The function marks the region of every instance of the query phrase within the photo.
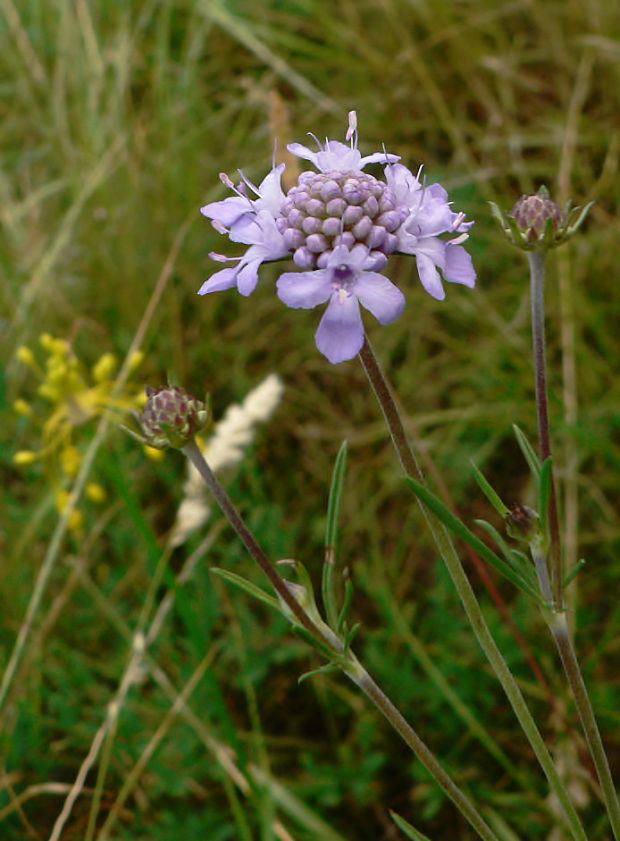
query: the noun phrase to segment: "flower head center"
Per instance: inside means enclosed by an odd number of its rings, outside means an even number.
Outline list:
[[[342,288],[349,288],[354,279],[354,272],[347,264],[341,264],[333,269],[332,281],[333,285]]]
[[[360,170],[341,170],[333,169],[323,172],[306,171],[301,174],[296,185],[290,189],[280,209],[276,224],[297,265],[304,269],[325,268],[334,248],[342,244],[350,250],[357,245],[364,245],[374,260],[378,271],[387,261],[387,255],[395,251],[399,242],[395,232],[407,216],[407,209],[399,204],[393,191],[387,184]]]

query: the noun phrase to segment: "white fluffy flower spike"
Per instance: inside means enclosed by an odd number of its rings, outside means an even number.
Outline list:
[[[234,467],[241,462],[245,449],[252,441],[256,425],[268,420],[280,401],[284,387],[279,377],[275,374],[270,374],[255,388],[246,397],[242,403],[229,406],[221,420],[216,424],[203,450],[203,454],[212,471],[216,473],[221,470]],[[171,546],[181,545],[191,533],[200,527],[208,518],[210,511],[203,482],[197,470],[189,462],[188,477],[184,487],[184,497],[178,509],[176,521],[171,534]]]

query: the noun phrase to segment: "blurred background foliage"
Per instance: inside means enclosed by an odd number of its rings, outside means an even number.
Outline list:
[[[197,212],[202,204],[225,196],[218,172],[260,180],[288,142],[313,134],[342,139],[348,110],[358,109],[362,154],[384,146],[447,187],[456,206],[477,221],[468,244],[480,278],[474,291],[451,285],[444,303],[423,293],[410,258],[392,258],[389,275],[408,295],[406,313],[387,329],[368,322],[371,339],[395,386],[432,478],[439,474],[467,522],[490,513],[471,477],[470,459],[484,469],[508,502],[528,500],[527,472],[513,439],[512,422],[534,435],[526,261],[503,240],[488,211],[488,199],[506,208],[544,182],[558,201],[596,202],[582,234],[550,258],[547,289],[551,405],[568,561],[589,560],[573,589],[571,609],[586,675],[616,773],[620,773],[618,589],[620,410],[617,268],[620,125],[620,22],[615,4],[596,0],[274,0],[0,0],[1,109],[0,451],[2,476],[0,655],[8,662],[58,519],[40,463],[14,465],[15,451],[36,449],[35,423],[11,408],[16,399],[26,400],[40,421],[51,409],[36,393],[36,376],[14,354],[23,345],[38,354],[42,332],[67,340],[87,368],[108,352],[122,359],[142,323],[144,360],[131,382],[157,385],[169,377],[199,394],[210,390],[216,417],[274,370],[286,384],[281,405],[227,485],[271,556],[300,558],[319,581],[326,498],[333,459],[344,437],[350,448],[339,554],[357,585],[352,617],[364,624],[356,647],[378,679],[505,838],[548,839],[554,811],[543,780],[463,617],[458,600],[403,484],[381,420],[356,360],[331,367],[313,345],[318,312],[291,312],[272,293],[279,267],[267,267],[250,302],[229,291],[198,299],[194,292],[215,267],[207,255],[228,245]],[[437,841],[472,838],[471,832],[391,731],[341,677],[325,676],[297,684],[299,674],[319,664],[279,618],[214,578],[208,567],[225,566],[260,581],[239,545],[214,514],[204,534],[161,556],[182,494],[185,465],[177,453],[155,464],[113,425],[97,450],[90,473],[106,491],[106,501],[85,505],[83,527],[62,542],[2,712],[0,834],[6,839],[47,839],[114,697],[118,716],[59,836],[63,839],[343,839],[365,841],[402,837],[388,817],[391,807]],[[609,838],[564,683],[537,611],[501,581],[502,616],[471,561],[468,566],[488,617],[584,812],[591,841]],[[171,589],[175,601],[143,656],[127,670],[140,611],[153,611]],[[93,438],[97,417],[80,424],[75,443],[80,458]],[[174,576],[192,556],[197,561],[187,583],[175,585]],[[167,561],[160,587],[146,596],[162,556]],[[152,313],[146,309],[158,283],[161,294]],[[526,653],[507,617],[527,636]],[[187,706],[171,706],[187,688]],[[129,672],[125,694],[115,694]]]

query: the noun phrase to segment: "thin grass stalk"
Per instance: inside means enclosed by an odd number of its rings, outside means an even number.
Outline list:
[[[106,841],[110,836],[110,832],[119,815],[124,804],[155,752],[174,723],[181,709],[186,706],[189,698],[209,667],[213,664],[217,651],[217,646],[212,646],[207,652],[194,671],[163,717],[131,770],[124,780],[120,790],[103,823],[96,836],[97,841]]]
[[[29,637],[40,605],[59,556],[67,531],[70,517],[78,502],[86,482],[96,455],[108,431],[111,418],[107,413],[100,420],[92,440],[86,452],[65,508],[55,528],[42,563],[27,607],[25,616],[20,626],[16,640],[0,683],[0,726],[4,707],[10,689],[23,655],[26,642]],[[177,256],[192,219],[193,213],[181,225],[175,237],[152,294],[132,340],[131,344],[119,373],[111,396],[114,397],[121,389],[129,374],[131,358],[142,344],[149,324],[173,270]]]
[[[569,793],[560,778],[554,765],[552,758],[519,688],[492,636],[449,534],[443,526],[434,524],[424,506],[420,503],[423,514],[435,543],[448,569],[476,637],[504,690],[519,722],[563,811],[568,827],[575,841],[587,841],[586,835]],[[389,384],[367,339],[365,339],[359,358],[382,411],[397,454],[406,475],[425,484],[425,479],[407,437],[398,407]]]
[[[245,770],[260,786],[266,787],[281,809],[320,838],[331,841],[344,841],[343,837],[334,831],[292,794],[272,778],[268,772],[250,763]],[[213,757],[214,761],[221,767],[224,788],[228,778],[247,799],[252,790],[243,772],[234,764],[232,747],[210,735],[202,710],[200,719],[187,703],[181,703],[179,714]],[[156,637],[163,618],[160,605],[145,636],[147,644],[144,654],[144,663],[154,680],[173,704],[180,694],[165,672],[149,653],[148,646]],[[80,579],[85,588],[119,634],[129,642],[134,635],[125,621],[105,599],[90,577],[86,569],[79,568]],[[187,580],[196,563],[219,536],[222,523],[212,528],[207,536],[187,560],[176,579],[176,586]],[[274,832],[278,833],[278,828],[274,826]],[[168,609],[171,601],[167,601]]]

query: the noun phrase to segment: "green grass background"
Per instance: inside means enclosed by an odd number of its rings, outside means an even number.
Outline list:
[[[488,199],[510,209],[517,197],[545,182],[558,200],[596,201],[582,234],[550,257],[547,283],[551,416],[563,502],[562,525],[568,561],[589,560],[573,591],[571,610],[586,676],[616,774],[620,773],[619,499],[620,431],[618,251],[620,24],[615,4],[596,0],[342,0],[337,4],[308,0],[0,0],[1,272],[0,292],[1,390],[0,657],[8,662],[57,520],[40,470],[12,466],[13,452],[33,447],[32,427],[12,414],[11,403],[34,388],[13,352],[45,331],[71,340],[78,356],[91,365],[104,351],[125,354],[164,267],[171,269],[144,340],[143,383],[161,384],[168,374],[199,395],[210,390],[216,417],[274,370],[287,385],[282,404],[226,485],[271,556],[300,558],[319,583],[326,498],[333,459],[344,437],[350,449],[339,553],[357,585],[351,617],[364,624],[356,646],[365,663],[505,839],[547,839],[555,821],[546,784],[463,618],[458,600],[403,484],[379,415],[357,361],[330,366],[312,342],[319,313],[287,310],[273,293],[278,267],[262,267],[259,287],[249,302],[231,291],[198,299],[194,292],[215,267],[207,252],[230,249],[197,210],[224,195],[218,172],[260,180],[271,166],[272,150],[307,134],[343,138],[348,110],[358,111],[362,154],[385,146],[448,187],[456,206],[477,221],[468,244],[480,278],[474,291],[451,285],[444,303],[424,294],[410,258],[392,258],[389,276],[407,293],[407,311],[387,329],[368,319],[369,334],[402,402],[409,424],[468,522],[490,513],[471,477],[470,459],[483,468],[507,501],[528,500],[528,478],[510,429],[514,421],[534,436],[526,260],[502,238],[488,211]],[[203,841],[291,838],[360,841],[402,838],[388,816],[391,807],[436,841],[473,838],[471,831],[388,727],[341,676],[322,676],[297,685],[298,675],[320,664],[280,618],[217,580],[208,569],[219,565],[261,581],[229,529],[212,517],[210,545],[195,537],[173,554],[154,603],[172,589],[175,602],[118,708],[118,717],[80,791],[60,837]],[[131,641],[182,492],[184,463],[177,453],[154,466],[130,440],[112,428],[97,452],[91,475],[109,491],[106,506],[88,509],[85,536],[63,541],[3,712],[0,748],[0,838],[47,840],[126,670]],[[501,581],[496,584],[549,682],[555,708],[470,565],[487,616],[579,803],[592,841],[610,838],[556,657],[536,609]],[[200,555],[190,581],[175,587],[174,576],[194,550]],[[458,703],[486,728],[485,745],[458,714]],[[201,662],[204,667],[183,708],[177,700]],[[85,448],[95,426],[81,432]]]

